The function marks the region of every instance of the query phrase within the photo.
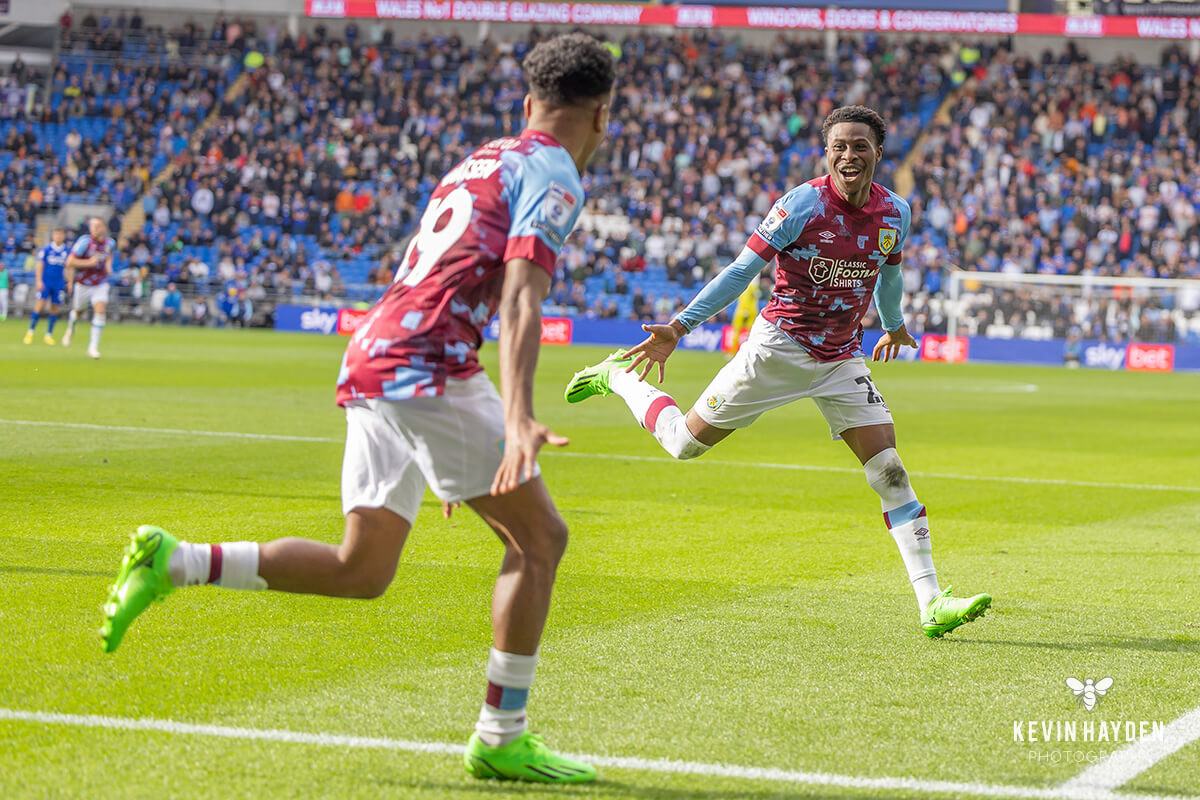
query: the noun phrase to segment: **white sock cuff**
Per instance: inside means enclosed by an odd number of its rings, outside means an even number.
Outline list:
[[[257,542],[230,542],[220,544],[223,560],[220,579],[216,583],[225,588],[247,590],[259,590],[267,588],[267,582],[258,575],[259,553],[259,546]]]
[[[493,647],[490,651],[486,674],[488,681],[499,686],[517,689],[528,689],[532,686],[539,655],[523,655],[503,652]]]
[[[936,577],[936,569],[931,567],[919,571],[910,573],[909,575],[911,583],[915,583],[920,580],[929,577]]]
[[[97,313],[93,315],[92,325],[95,327],[103,327],[106,323],[106,312],[104,313]]]

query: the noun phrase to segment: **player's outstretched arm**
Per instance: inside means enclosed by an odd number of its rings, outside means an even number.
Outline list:
[[[897,330],[884,332],[873,350],[872,356],[873,360],[887,362],[897,357],[901,347],[906,346],[917,348],[918,344],[903,324]]]
[[[499,312],[500,318],[499,364],[506,433],[503,457],[491,487],[491,495],[499,495],[516,489],[522,481],[532,479],[538,453],[545,443],[563,447],[569,441],[536,421],[533,410],[533,381],[538,357],[541,334],[541,303],[548,296],[552,278],[546,270],[528,259],[513,259],[506,262]]]
[[[634,358],[633,362],[625,369],[626,373],[641,368],[638,380],[645,380],[653,366],[657,363],[659,384],[663,381],[665,374],[665,363],[676,347],[679,341],[689,330],[676,318],[670,324],[643,324],[641,329],[650,334],[644,341],[627,351],[626,355]]]
[[[898,263],[881,267],[874,294],[875,303],[884,332],[873,350],[872,356],[873,360],[887,362],[897,357],[902,346],[918,347],[918,343],[906,329],[901,308],[901,303],[903,292],[903,278]]]
[[[671,354],[682,337],[711,318],[738,298],[757,277],[768,262],[746,246],[740,254],[700,291],[684,310],[668,325],[643,325],[643,329],[651,335],[626,353],[636,358],[626,371],[631,371],[644,363],[639,379],[644,380],[654,364],[658,363],[659,383],[663,380],[665,373],[665,361]]]

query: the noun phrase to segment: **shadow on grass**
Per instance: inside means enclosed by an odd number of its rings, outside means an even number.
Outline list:
[[[1108,635],[1092,635],[1088,641],[1062,641],[1052,642],[1033,640],[999,640],[961,637],[944,639],[947,644],[958,645],[981,644],[1028,648],[1042,650],[1058,650],[1084,652],[1100,650],[1133,650],[1151,652],[1161,652],[1200,653],[1200,639],[1188,637],[1182,634],[1176,638],[1131,637]]]
[[[595,783],[576,785],[557,785],[469,780],[458,783],[395,779],[376,779],[375,784],[396,789],[407,788],[447,795],[473,793],[486,797],[570,798],[575,797],[618,798],[636,798],[640,800],[700,800],[707,797],[716,800],[771,800],[801,797],[830,797],[839,800],[878,800],[885,795],[878,793],[854,793],[845,789],[799,784],[783,784],[777,789],[692,789],[665,787],[607,780],[601,776]],[[702,780],[704,776],[687,776]]]
[[[102,577],[114,575],[116,570],[90,570],[63,568],[54,568],[17,565],[0,565],[0,573],[13,573],[80,576],[91,577]]]

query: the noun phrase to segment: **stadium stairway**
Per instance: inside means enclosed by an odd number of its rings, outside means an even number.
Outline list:
[[[169,163],[152,178],[142,194],[129,208],[122,219],[118,240],[120,246],[124,247],[133,235],[143,230],[146,220],[143,202],[146,196],[155,188],[173,176],[176,168],[175,163]],[[208,115],[194,130],[189,140],[189,146],[201,140],[205,132],[216,122],[220,115],[221,103],[214,103]],[[223,97],[226,102],[236,100],[245,90],[249,82],[247,72],[242,72],[226,90]],[[43,240],[39,234],[38,242]]]
[[[918,136],[913,142],[907,153],[894,173],[894,191],[902,197],[909,198],[915,186],[915,180],[913,174],[912,167],[921,151],[931,126],[926,124]],[[948,92],[933,115],[933,121],[946,126],[952,122],[948,110],[958,102],[965,86],[974,84],[974,80],[970,80]]]

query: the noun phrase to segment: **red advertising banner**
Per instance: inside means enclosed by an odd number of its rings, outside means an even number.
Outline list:
[[[1174,349],[1173,345],[1157,344],[1144,344],[1132,343],[1128,345],[1126,356],[1126,369],[1130,371],[1172,372],[1174,368]]]
[[[543,317],[542,323],[541,344],[566,345],[572,344],[573,320],[569,318]]]
[[[967,337],[955,337],[953,348],[947,336],[939,334],[926,334],[921,337],[920,344],[920,358],[924,361],[939,361],[955,363],[965,362],[968,358],[969,344]]]
[[[349,336],[353,334],[363,319],[368,314],[368,309],[356,309],[340,308],[337,313],[337,334],[342,335]]]
[[[683,28],[752,28],[798,30],[837,30],[890,32],[1145,38],[1174,39],[1200,38],[1200,17],[1131,16],[1077,16],[986,12],[847,9],[697,5],[668,6],[625,3],[522,2],[503,0],[306,0],[306,12],[309,17],[402,19],[438,21],[478,21],[578,25],[673,26]]]

